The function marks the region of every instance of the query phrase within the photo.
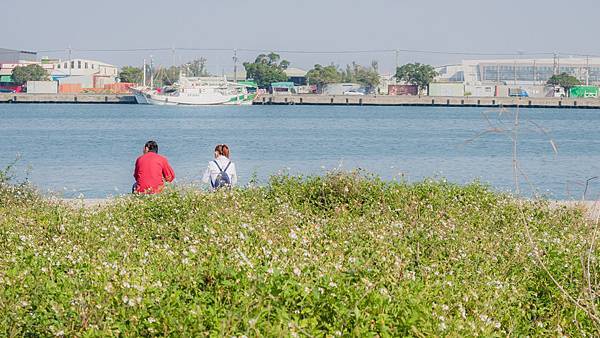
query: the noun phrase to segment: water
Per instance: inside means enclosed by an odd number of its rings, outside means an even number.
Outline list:
[[[51,191],[67,197],[83,196],[95,198],[127,193],[133,182],[132,174],[134,162],[148,139],[156,139],[159,144],[159,152],[169,158],[180,183],[197,183],[212,154],[216,143],[230,144],[233,159],[236,163],[241,184],[245,184],[254,174],[263,184],[269,175],[284,171],[296,174],[322,174],[328,170],[340,167],[344,169],[363,168],[387,180],[400,179],[415,181],[428,177],[443,177],[453,182],[464,183],[478,179],[501,191],[514,190],[510,133],[489,133],[471,142],[466,142],[490,127],[483,115],[485,108],[417,107],[271,106],[231,107],[167,107],[132,105],[66,105],[0,104],[0,169],[20,155],[16,170],[21,177],[25,175],[44,191]],[[533,187],[548,197],[560,199],[581,198],[586,178],[600,175],[600,110],[544,109],[521,109],[518,141],[519,164],[530,182],[521,177],[521,186],[524,193],[530,195]],[[494,127],[512,128],[513,116],[505,113],[499,120],[497,111],[490,114]],[[600,179],[590,182],[588,197],[596,199],[600,189]],[[551,138],[555,143],[559,154],[554,154],[550,142]],[[547,134],[540,132],[538,126],[544,128]]]

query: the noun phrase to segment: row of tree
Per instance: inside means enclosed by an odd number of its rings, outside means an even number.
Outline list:
[[[317,64],[307,72],[308,83],[320,87],[333,83],[358,83],[362,85],[369,91],[373,91],[380,83],[380,77],[378,71],[378,63],[374,60],[369,67],[362,66],[355,63],[350,64],[343,70],[332,64],[325,66]],[[277,53],[259,54],[253,63],[247,62],[243,63],[247,78],[255,80],[260,88],[267,88],[272,82],[281,82],[289,80],[285,72],[291,63],[283,59]],[[148,77],[152,75],[157,86],[171,85],[179,80],[180,73],[190,77],[209,76],[206,66],[207,59],[199,58],[182,65],[165,68],[146,69]],[[431,65],[416,63],[409,63],[397,68],[394,77],[399,81],[410,84],[417,85],[421,91],[428,86],[438,74]],[[15,67],[12,72],[13,81],[18,85],[24,84],[28,81],[41,81],[48,80],[49,74],[39,65],[33,64],[22,67]],[[125,66],[120,70],[119,77],[121,82],[138,83],[142,82],[144,70],[140,67]],[[566,73],[562,73],[551,77],[546,83],[550,85],[557,85],[567,89],[582,84],[577,78]]]
[[[328,84],[345,82],[348,83],[358,83],[364,86],[369,92],[375,89],[380,84],[380,77],[378,71],[378,65],[376,61],[373,61],[370,67],[364,67],[353,62],[351,65],[347,65],[345,70],[341,70],[336,66],[332,64],[327,66],[323,66],[317,63],[312,69],[307,72],[307,76],[309,84],[321,87]]]
[[[171,85],[178,81],[180,74],[190,77],[195,77],[208,76],[209,74],[206,67],[207,58],[199,58],[201,59],[196,59],[182,65],[163,68],[164,67],[157,67],[152,69],[148,66],[146,69],[146,74],[147,78],[153,75],[154,83],[158,86]],[[119,73],[119,78],[121,82],[136,83],[142,83],[143,79],[144,71],[142,67],[124,66]]]

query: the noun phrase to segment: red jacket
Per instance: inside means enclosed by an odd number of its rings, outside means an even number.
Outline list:
[[[149,152],[137,158],[135,165],[134,177],[137,184],[136,191],[139,193],[147,193],[152,194],[160,192],[164,185],[163,179],[168,182],[172,182],[175,177],[175,174],[172,168],[169,164],[166,158],[153,152]]]

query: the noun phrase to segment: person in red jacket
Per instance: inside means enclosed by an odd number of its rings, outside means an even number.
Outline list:
[[[136,181],[133,187],[134,192],[145,194],[154,194],[160,192],[164,186],[164,181],[171,182],[175,179],[175,174],[167,159],[164,157],[158,154],[158,144],[154,141],[148,141],[144,147],[143,154],[137,158],[133,175]]]

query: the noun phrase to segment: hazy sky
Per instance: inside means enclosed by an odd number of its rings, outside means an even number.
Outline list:
[[[74,48],[73,57],[87,57],[118,65],[139,64],[152,54],[156,63],[171,65],[173,58],[172,51],[100,52],[82,52],[77,49],[194,48],[252,49],[312,51],[377,50],[401,49],[447,51],[474,53],[560,52],[567,56],[571,53],[599,55],[598,20],[600,0],[579,0],[575,2],[552,0],[417,0],[407,1],[375,0],[353,1],[332,0],[276,1],[190,0],[136,1],[34,0],[30,1],[11,1],[1,6],[11,15],[3,15],[0,47],[38,51]],[[317,54],[281,53],[293,66],[307,69],[316,63],[327,64],[332,62],[342,65],[354,61],[365,64],[378,60],[382,71],[391,71],[395,64],[394,52],[363,54]],[[208,59],[209,70],[215,73],[232,70],[231,51],[177,51],[174,56],[177,64],[202,55]],[[450,64],[464,59],[485,58],[477,56],[400,52],[400,63],[419,61],[437,65]],[[252,61],[258,52],[239,52],[240,61]],[[66,57],[66,52],[41,52],[39,56]]]

